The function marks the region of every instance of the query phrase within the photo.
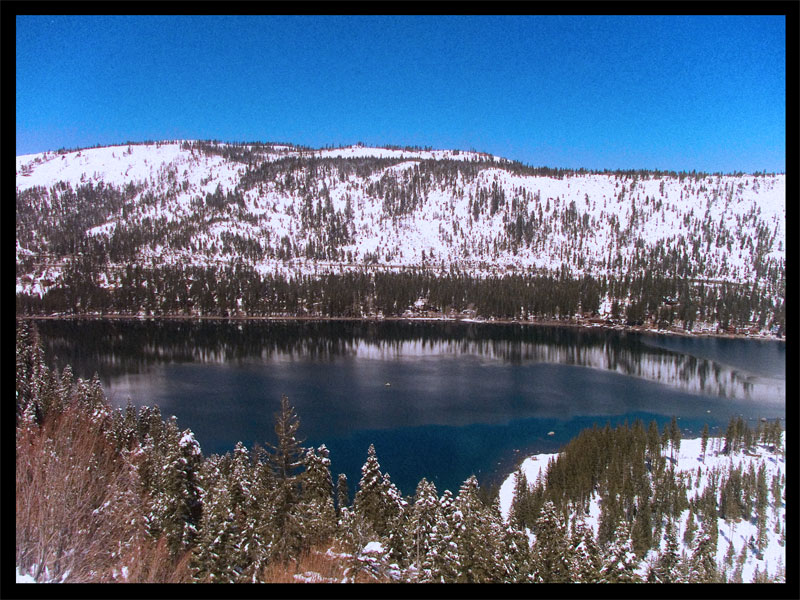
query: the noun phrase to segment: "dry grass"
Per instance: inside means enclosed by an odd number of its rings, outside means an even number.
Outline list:
[[[92,582],[120,581],[125,566],[132,581],[158,581],[185,580],[186,567],[171,560],[163,545],[150,540],[144,533],[143,502],[137,490],[135,469],[118,454],[101,429],[79,406],[68,405],[62,413],[38,427],[17,429],[16,463],[16,564],[28,571],[39,581]]]
[[[303,553],[298,559],[294,559],[282,564],[272,564],[266,567],[262,574],[262,580],[268,583],[340,583],[345,577],[345,571],[349,564],[349,560],[345,557],[340,556],[341,550],[329,543],[319,545]],[[354,578],[354,583],[390,583],[391,579],[385,578],[377,579],[366,572],[357,572]]]
[[[129,565],[126,582],[131,583],[186,583],[190,581],[191,573],[189,566],[191,555],[188,551],[178,558],[171,557],[166,541],[163,537],[156,541],[149,537],[141,536],[137,545],[130,548],[127,553],[123,553],[122,562]]]

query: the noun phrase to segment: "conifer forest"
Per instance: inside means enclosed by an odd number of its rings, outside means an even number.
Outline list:
[[[675,421],[663,428],[638,422],[586,429],[547,462],[536,481],[527,481],[521,467],[514,476],[514,499],[504,519],[496,490],[484,489],[473,475],[454,494],[422,479],[414,490],[399,490],[382,469],[373,445],[367,448],[359,482],[331,472],[327,447],[303,447],[301,418],[284,395],[266,445],[248,448],[240,443],[225,455],[204,455],[191,430],[180,428],[175,418],[162,415],[158,407],[112,409],[98,379],[76,379],[68,365],[60,372],[45,366],[36,326],[22,320],[18,325],[16,348],[16,567],[39,581],[90,582],[397,582],[462,583],[785,582],[785,564],[773,564],[743,580],[743,565],[764,553],[770,544],[786,545],[785,473],[767,467],[785,462],[781,422],[760,421],[755,429],[741,419],[732,419],[723,436],[711,437],[705,428],[696,472],[675,470],[683,436]],[[754,532],[740,550],[734,549],[733,532],[750,526]],[[730,540],[723,559],[716,550]]]

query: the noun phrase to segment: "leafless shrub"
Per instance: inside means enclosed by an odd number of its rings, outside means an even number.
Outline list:
[[[103,432],[101,416],[88,414],[85,406],[69,403],[61,413],[45,421],[41,427],[28,425],[18,428],[16,446],[16,564],[32,574],[37,581],[92,582],[124,581],[126,572],[128,581],[169,581],[183,578],[186,566],[171,560],[163,545],[147,537],[144,531],[144,504],[136,483],[136,470],[127,457],[119,454]]]

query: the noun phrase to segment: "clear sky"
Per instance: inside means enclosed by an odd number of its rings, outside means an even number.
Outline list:
[[[785,170],[786,48],[785,16],[377,16],[218,17],[212,16],[16,16],[16,154],[149,139],[217,139],[225,141],[281,141],[316,147],[354,143],[412,145],[485,151],[533,165],[597,169],[636,168],[744,172]]]

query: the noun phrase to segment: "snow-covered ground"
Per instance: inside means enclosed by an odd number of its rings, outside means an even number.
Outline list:
[[[141,248],[141,260],[147,264],[153,257],[165,263],[202,264],[236,258],[221,251],[223,234],[236,235],[276,249],[285,235],[302,257],[307,243],[321,243],[299,218],[305,193],[328,198],[333,211],[341,217],[350,201],[352,242],[338,248],[352,256],[352,265],[375,261],[378,266],[454,266],[473,273],[536,269],[557,270],[567,263],[574,274],[627,273],[636,255],[661,250],[691,261],[703,260],[706,277],[753,283],[756,255],[780,267],[785,258],[785,176],[708,176],[701,179],[670,177],[640,179],[609,174],[569,174],[560,178],[513,171],[507,160],[486,154],[449,150],[409,150],[352,146],[343,148],[311,150],[271,147],[258,150],[258,160],[268,162],[290,157],[383,157],[404,161],[361,178],[352,173],[340,177],[335,169],[315,173],[302,190],[285,187],[283,181],[266,181],[243,191],[243,208],[212,217],[191,232],[192,248],[179,248],[159,243]],[[38,185],[47,188],[63,180],[74,187],[92,182],[123,187],[129,183],[144,186],[126,217],[115,215],[89,229],[90,236],[110,236],[119,223],[137,224],[145,220],[185,223],[193,218],[193,201],[219,189],[224,193],[237,189],[248,168],[244,164],[194,150],[183,149],[181,141],[87,149],[60,154],[53,152],[16,157],[16,185],[19,192]],[[471,179],[458,172],[453,179],[412,183],[415,167],[428,160],[490,161]],[[378,183],[408,190],[415,186],[420,195],[413,211],[390,217],[384,207],[385,193],[373,190]],[[512,230],[518,220],[535,222],[532,244],[521,243]],[[18,291],[41,292],[40,281],[51,276],[37,273],[32,282],[18,282]],[[503,195],[494,212],[485,196],[495,189]],[[266,269],[287,268],[266,257],[253,266]],[[307,274],[317,268],[317,262],[301,261],[295,266]],[[155,205],[140,201],[149,192],[164,200]],[[484,197],[479,215],[472,210],[479,197]],[[17,247],[18,257],[37,248]],[[303,166],[294,177],[309,176]]]
[[[721,438],[710,438],[704,461],[701,438],[681,440],[676,466],[677,475],[692,476],[692,487],[689,491],[689,500],[702,494],[709,481],[709,473],[715,469],[724,471],[730,466],[743,466],[745,471],[752,462],[756,472],[761,464],[765,465],[767,483],[771,482],[774,475],[784,477],[786,468],[785,459],[778,454],[768,452],[761,446],[753,453],[740,452],[725,456],[719,452],[722,442]],[[742,581],[751,582],[757,569],[762,573],[767,572],[773,577],[781,567],[786,567],[786,550],[779,542],[779,535],[774,532],[777,520],[785,532],[785,505],[776,510],[768,508],[767,535],[768,542],[763,553],[749,552],[742,569]],[[757,525],[750,521],[741,520],[735,523],[718,518],[719,533],[716,559],[718,567],[724,563],[730,540],[732,541],[736,558],[751,539],[757,539]],[[520,466],[529,484],[533,485],[546,470],[549,461],[557,457],[558,453],[536,455],[525,459]],[[504,519],[508,519],[513,500],[516,476],[514,471],[506,478],[500,488],[499,497],[501,513]],[[597,535],[600,513],[600,500],[595,496],[590,504],[590,513],[586,520]],[[681,545],[689,513],[686,509],[678,520],[681,529],[676,532]],[[653,556],[653,551],[642,561],[639,573],[644,574],[647,568],[647,559]],[[690,550],[683,546],[684,551],[690,555]],[[698,467],[702,476],[697,479]],[[785,448],[785,431],[783,439]]]
[[[16,583],[63,583],[69,575],[69,570],[64,574],[60,580],[51,576],[46,568],[40,576],[40,581],[37,581],[32,574],[36,571],[37,567],[35,564],[28,572],[16,565]]]
[[[20,572],[20,568],[18,565],[16,568],[16,583],[36,583],[36,582],[32,575]]]

